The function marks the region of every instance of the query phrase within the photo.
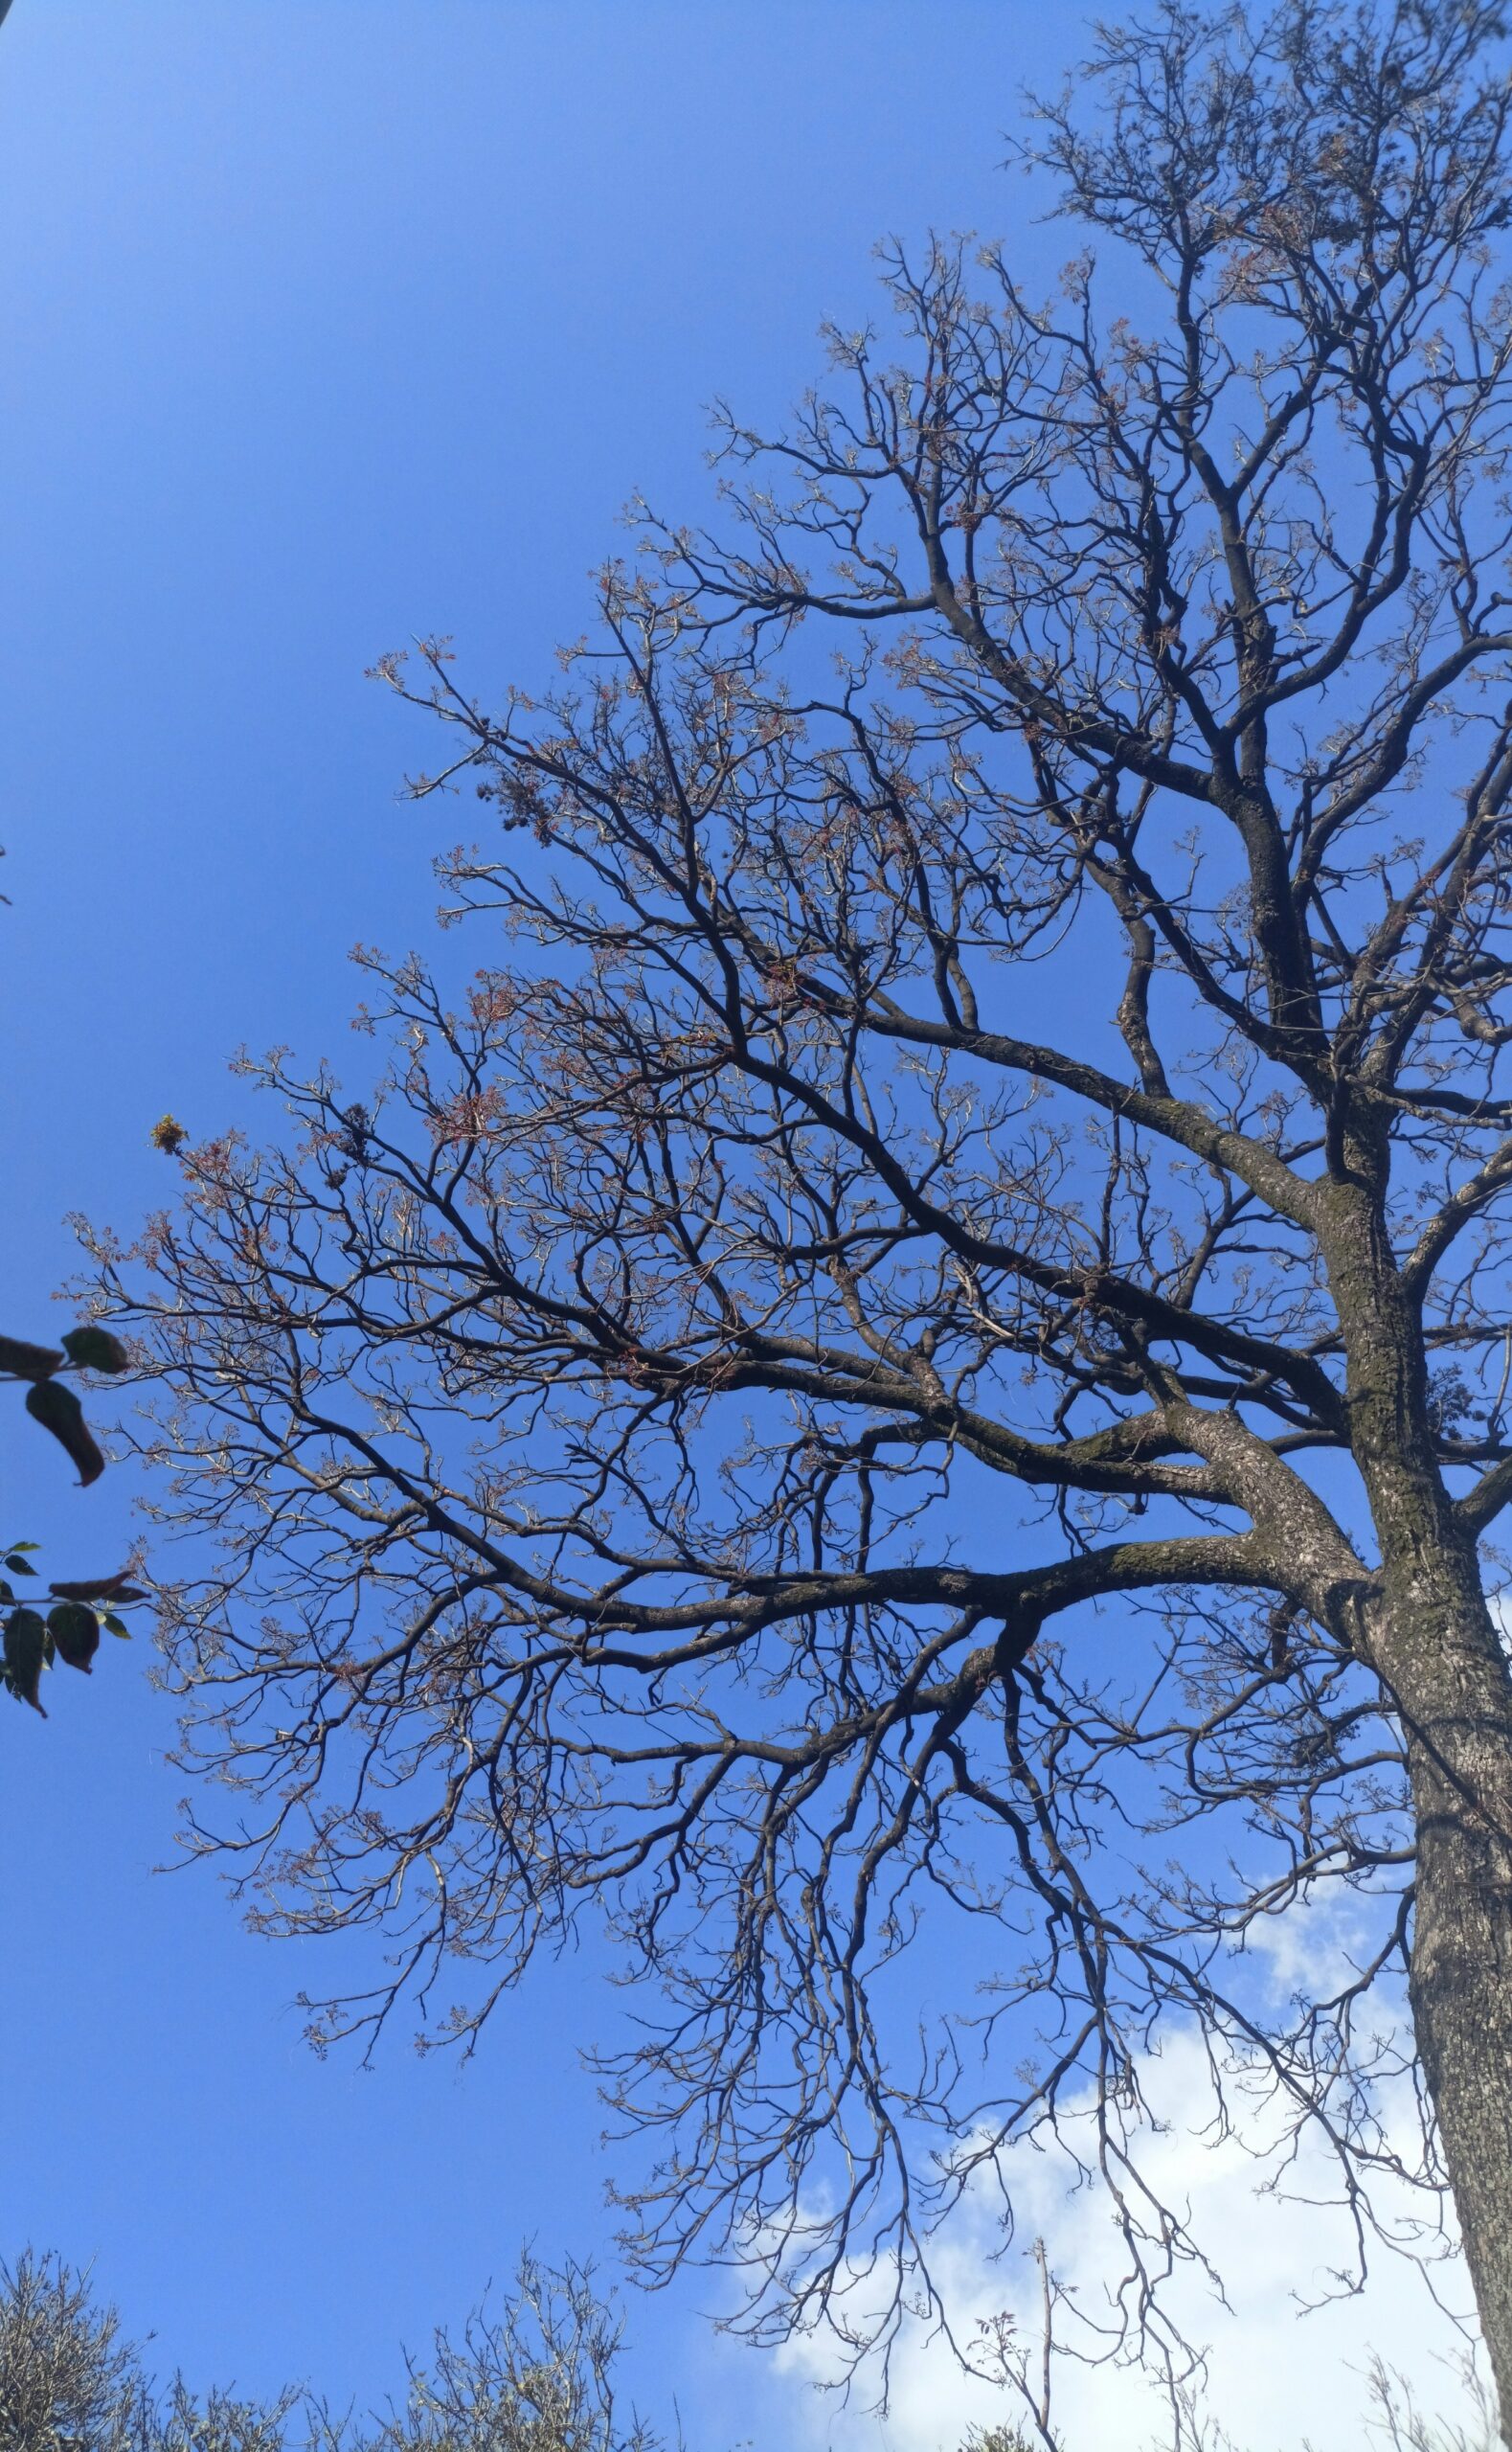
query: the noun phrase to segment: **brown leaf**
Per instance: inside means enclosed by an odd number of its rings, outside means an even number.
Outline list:
[[[80,1580],[54,1581],[49,1586],[50,1595],[61,1600],[83,1601],[100,1601],[125,1604],[147,1599],[147,1593],[130,1583],[128,1571],[123,1570],[111,1576]]]
[[[6,1336],[0,1336],[0,1373],[34,1381],[42,1380],[62,1365],[65,1357],[62,1351]]]

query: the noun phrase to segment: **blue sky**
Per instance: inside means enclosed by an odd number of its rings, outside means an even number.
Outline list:
[[[5,1126],[12,1189],[0,1213],[7,1327],[41,1334],[71,1260],[68,1211],[132,1224],[173,1187],[147,1134],[166,1108],[206,1133],[239,1111],[224,1060],[242,1042],[345,1059],[354,940],[399,947],[427,935],[446,812],[404,808],[395,790],[429,746],[363,671],[412,633],[449,629],[482,688],[532,677],[590,616],[588,577],[637,486],[674,511],[704,500],[705,403],[722,390],[752,413],[775,413],[819,371],[819,319],[870,312],[870,244],[887,231],[1007,226],[1025,206],[997,168],[1022,74],[1055,71],[1075,32],[1017,0],[16,0],[0,40],[0,479],[4,580]],[[251,1939],[210,1875],[152,1876],[170,1852],[179,1791],[142,1643],[56,1691],[49,1724],[11,1712],[0,1728],[0,2025],[12,2102],[0,2173],[0,2245],[34,2240],[85,2259],[166,2361],[259,2384],[306,2373],[340,2396],[397,2381],[399,2343],[463,2312],[530,2234],[548,2251],[604,2242],[599,2115],[573,2039],[602,2029],[605,1996],[592,1965],[542,1973],[466,2071],[415,2057],[397,2033],[372,2076],[306,2054],[289,2003],[306,1976],[292,1949]],[[797,2388],[707,2341],[696,2284],[633,2311],[648,2397],[673,2373],[689,2421],[718,2407],[705,2441],[790,2437]],[[124,1474],[82,1497],[13,1405],[6,1425],[5,1521],[80,1572],[116,1560],[132,1531]]]
[[[1021,79],[1055,79],[1079,44],[1078,17],[1017,0],[16,0],[0,38],[0,563],[6,599],[0,817],[8,1197],[0,1209],[6,1329],[39,1335],[67,1323],[47,1302],[72,1263],[69,1211],[131,1228],[174,1184],[147,1133],[167,1109],[205,1135],[242,1112],[225,1059],[242,1043],[348,1061],[354,941],[401,949],[431,929],[430,856],[470,820],[399,803],[399,780],[433,745],[363,670],[413,634],[448,630],[481,692],[536,678],[591,616],[590,573],[634,488],[675,514],[706,501],[704,404],[722,392],[752,418],[774,417],[821,369],[820,317],[862,322],[873,308],[872,241],[935,227],[1004,233],[1041,277],[1071,250],[1070,235],[1032,226],[1026,189],[999,169]],[[400,2344],[462,2315],[529,2236],[545,2251],[606,2249],[600,2115],[574,2048],[613,2014],[590,1960],[545,1970],[499,2014],[476,2061],[417,2060],[396,2032],[370,2074],[307,2053],[290,2001],[310,1975],[293,1946],[254,1940],[208,1873],[153,1874],[170,1855],[181,1782],[162,1759],[172,1731],[141,1639],[83,1681],[55,1679],[52,1720],[0,1719],[0,2032],[11,2099],[0,2173],[0,2250],[31,2240],[85,2260],[167,2363],[260,2386],[306,2374],[339,2398],[397,2384]],[[695,2447],[824,2433],[800,2376],[714,2343],[696,2314],[714,2289],[697,2280],[631,2310],[646,2401],[675,2385]],[[115,1564],[134,1532],[126,1473],[82,1497],[14,1405],[5,1415],[5,1530],[43,1539],[55,1573]],[[950,2440],[926,2410],[901,2444]]]

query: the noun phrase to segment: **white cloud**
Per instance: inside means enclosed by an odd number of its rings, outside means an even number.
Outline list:
[[[1154,2091],[1171,2124],[1150,2146],[1146,2165],[1169,2202],[1190,2209],[1192,2232],[1212,2253],[1229,2293],[1227,2309],[1198,2273],[1180,2275],[1169,2301],[1187,2336],[1208,2350],[1207,2409],[1240,2452],[1381,2452],[1385,2439],[1371,2413],[1369,2373],[1373,2353],[1409,2380],[1423,2414],[1441,2426],[1465,2425],[1476,2441],[1477,2412],[1459,2369],[1465,2339],[1409,2261],[1377,2248],[1363,2294],[1306,2313],[1349,2254],[1350,2236],[1342,2214],[1256,2192],[1256,2160],[1236,2139],[1214,2146],[1199,2135],[1207,2084],[1196,2047],[1167,2051],[1156,2069]],[[954,2452],[971,2423],[1003,2423],[1013,2415],[1005,2396],[964,2376],[947,2344],[921,2339],[906,2343],[895,2361],[891,2406],[886,2422],[865,2413],[865,2394],[847,2410],[828,2392],[797,2395],[796,2427],[805,2445],[850,2452]],[[1067,2195],[1063,2174],[1048,2157],[1020,2147],[1010,2161],[1020,2242],[1044,2235],[1056,2271],[1091,2313],[1099,2310],[1117,2269],[1118,2245],[1105,2199],[1093,2189]],[[1134,2452],[1170,2442],[1170,2422],[1159,2388],[1129,2370],[1091,2369],[1066,2360],[1057,2367],[1053,2423],[1064,2452]],[[993,2229],[982,2206],[965,2206],[942,2241],[937,2272],[963,2337],[982,2319],[1007,2306],[1032,2331],[1038,2297],[1034,2266],[1018,2246],[995,2263]],[[839,2373],[833,2348],[813,2337],[779,2354],[789,2377],[821,2384]],[[1463,2267],[1452,2259],[1434,2268],[1436,2297],[1464,2317],[1472,2304]],[[1305,2161],[1292,2182],[1298,2195],[1310,2176]]]

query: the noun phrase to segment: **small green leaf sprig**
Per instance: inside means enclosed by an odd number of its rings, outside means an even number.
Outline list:
[[[30,1559],[38,1545],[21,1541],[3,1555],[4,1575],[0,1577],[0,1604],[8,1611],[0,1634],[0,1682],[14,1698],[47,1716],[40,1695],[41,1675],[58,1662],[89,1675],[103,1632],[129,1641],[129,1631],[118,1610],[147,1596],[130,1580],[128,1570],[83,1581],[55,1582],[49,1586],[50,1609],[19,1602],[11,1578],[32,1578],[36,1572]]]
[[[0,1336],[0,1376],[27,1383],[26,1410],[60,1442],[78,1469],[81,1487],[91,1485],[104,1470],[104,1458],[87,1425],[79,1398],[57,1375],[70,1367],[114,1376],[129,1369],[129,1357],[120,1338],[92,1322],[67,1332],[58,1348],[44,1347],[12,1337]]]
[[[0,1608],[6,1612],[0,1629],[0,1684],[16,1699],[47,1716],[40,1695],[42,1673],[59,1663],[90,1674],[102,1631],[122,1639],[130,1638],[119,1608],[147,1598],[124,1570],[90,1580],[51,1583],[47,1610],[18,1599],[12,1578],[30,1578],[38,1572],[30,1561],[38,1545],[20,1541],[0,1555]],[[86,1323],[66,1333],[56,1349],[0,1335],[0,1377],[26,1383],[25,1409],[60,1443],[79,1471],[80,1487],[88,1487],[102,1474],[105,1460],[86,1421],[79,1397],[58,1375],[69,1369],[115,1376],[129,1369],[129,1357],[122,1341],[98,1324]]]

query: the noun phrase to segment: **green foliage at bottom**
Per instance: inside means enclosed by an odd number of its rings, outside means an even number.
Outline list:
[[[411,2361],[403,2402],[365,2417],[336,2412],[302,2389],[260,2398],[219,2387],[201,2396],[180,2376],[159,2385],[123,2333],[117,2312],[93,2299],[88,2279],[55,2259],[26,2254],[11,2267],[0,2266],[0,2445],[4,2452],[662,2452],[661,2441],[627,2409],[614,2388],[620,2326],[587,2266],[573,2264],[558,2272],[523,2258],[512,2293],[496,2316],[478,2314],[459,2337],[438,2333],[428,2359]]]

